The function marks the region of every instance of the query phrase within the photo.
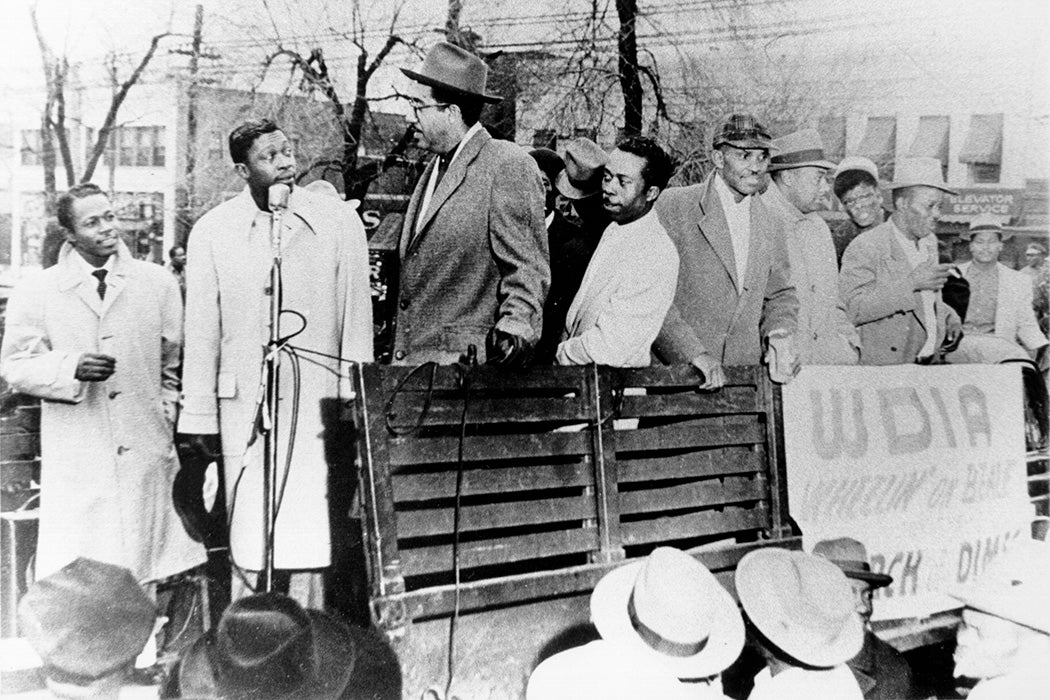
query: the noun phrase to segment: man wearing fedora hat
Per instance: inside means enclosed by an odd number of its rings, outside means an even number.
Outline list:
[[[711,156],[715,171],[701,184],[668,188],[657,201],[656,212],[680,253],[680,269],[675,299],[652,350],[665,363],[691,363],[704,376],[700,388],[715,389],[725,384],[723,366],[768,364],[773,379],[786,382],[797,369],[797,358],[790,345],[797,326],[798,301],[793,284],[783,234],[759,197],[752,196],[764,189],[772,144],[767,130],[752,115],[732,114],[714,136]]]
[[[972,587],[955,591],[952,595],[963,602],[962,621],[957,631],[957,646],[954,654],[955,676],[978,679],[978,683],[967,696],[969,700],[1034,700],[1047,697],[1050,686],[1050,608],[1047,604],[1047,593],[1050,589],[1050,544],[1039,540],[1022,540],[1011,544],[1011,548],[987,567]]]
[[[419,71],[401,69],[412,80],[409,98],[417,145],[435,155],[417,183],[406,212],[399,248],[401,263],[392,360],[397,364],[413,364],[427,361],[454,362],[472,345],[477,348],[479,359],[511,368],[527,366],[542,329],[542,311],[550,280],[547,239],[544,221],[544,195],[537,163],[515,144],[493,139],[478,120],[484,104],[501,99],[485,93],[488,67],[480,58],[448,42],[440,42],[429,51]]]
[[[843,256],[839,282],[849,318],[859,330],[861,341],[861,365],[927,363],[955,349],[962,336],[961,322],[957,313],[942,301],[941,293],[953,265],[939,263],[935,230],[944,193],[955,194],[944,184],[940,161],[935,158],[914,157],[902,159],[897,165],[897,179],[891,184],[894,211],[889,220],[860,235],[849,244]]]
[[[960,271],[969,283],[970,297],[963,325],[964,336],[957,350],[946,357],[947,361],[955,363],[995,363],[1007,360],[1024,360],[1036,355],[1045,362],[1045,349],[1049,342],[1037,324],[1032,303],[1032,289],[1031,278],[998,262],[1004,241],[1013,234],[1004,231],[996,216],[989,214],[982,214],[975,217],[961,237],[969,242],[971,260],[960,265]]]
[[[767,665],[756,677],[749,700],[799,700],[817,698],[834,698],[838,700],[859,700],[863,697],[856,680],[845,663],[856,655],[863,645],[863,626],[856,612],[850,587],[843,572],[825,559],[807,553],[772,547],[749,551],[738,563],[735,575],[737,594],[744,612],[751,638]]]
[[[631,562],[609,572],[598,583],[590,597],[591,619],[602,639],[612,642],[647,668],[678,679],[693,691],[693,697],[721,698],[721,673],[737,659],[744,645],[744,626],[738,609],[731,596],[710,571],[689,554],[671,547],[658,547],[644,559]]]
[[[866,700],[901,700],[926,697],[914,681],[910,665],[897,650],[877,637],[871,629],[870,620],[873,613],[872,600],[872,590],[890,585],[893,580],[889,575],[872,571],[864,545],[851,537],[819,541],[813,548],[813,554],[826,559],[840,568],[846,576],[852,589],[856,611],[864,625],[864,643],[859,653],[847,662],[857,681]]]
[[[850,156],[842,159],[836,168],[833,177],[833,190],[848,217],[832,229],[832,237],[836,252],[836,263],[840,264],[844,252],[849,243],[860,234],[882,223],[886,217],[883,205],[883,198],[879,186],[879,175],[877,165],[868,158],[860,156]]]
[[[803,129],[772,141],[776,154],[771,159],[769,170],[774,184],[762,195],[785,234],[792,276],[799,302],[796,348],[802,365],[856,365],[859,355],[859,337],[853,325],[848,319],[838,293],[838,272],[830,231],[823,219],[815,213],[829,189],[825,175],[834,165],[825,158],[820,136],[815,129]]]

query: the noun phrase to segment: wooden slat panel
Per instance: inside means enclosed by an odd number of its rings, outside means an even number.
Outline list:
[[[710,510],[640,521],[622,523],[625,545],[633,545],[699,537],[723,533],[764,528],[768,526],[768,509],[760,504],[753,508],[727,507],[723,510]]]
[[[697,372],[690,364],[668,366],[655,365],[646,368],[610,370],[618,375],[616,378],[623,386],[636,387],[658,386],[663,387],[696,387],[699,380]],[[754,386],[765,378],[760,374],[765,371],[763,367],[748,367],[724,367],[726,382],[723,388],[737,386]]]
[[[713,422],[721,419],[712,419],[711,424],[701,426],[690,423],[679,424],[633,430],[617,431],[617,452],[661,449],[665,450],[698,447],[710,447],[724,445],[752,444],[760,442],[764,439],[764,431],[757,421],[746,424],[717,425]]]
[[[710,393],[688,392],[639,396],[624,396],[619,416],[625,417],[664,416],[683,416],[702,414],[729,413],[754,413],[761,410],[756,390],[752,387],[729,387],[717,392]]]
[[[765,499],[768,495],[765,477],[734,476],[721,479],[710,479],[665,487],[623,492],[619,494],[620,509],[622,514],[632,514],[711,506]]]
[[[576,433],[552,433],[518,434],[491,436],[467,436],[464,446],[464,460],[470,461],[588,454],[591,448],[589,431],[584,430]],[[389,457],[391,465],[399,466],[427,463],[454,463],[457,459],[458,437],[418,438],[407,436],[389,439]]]
[[[592,551],[597,549],[598,532],[596,526],[578,529],[500,538],[495,540],[460,544],[460,566],[465,569],[518,562],[531,559]],[[405,575],[420,575],[452,570],[452,545],[400,550]]]
[[[589,368],[576,366],[572,367],[545,366],[535,368],[530,371],[509,373],[503,370],[482,366],[472,369],[470,380],[471,390],[480,394],[487,392],[495,394],[523,393],[537,391],[565,393],[582,390],[584,374]],[[429,389],[436,391],[460,391],[462,374],[453,364],[438,367],[431,387],[429,369],[419,369],[400,389],[405,392],[423,392]],[[398,383],[414,369],[407,366],[386,366],[381,368],[383,393],[388,395],[396,388]]]
[[[40,454],[40,440],[39,433],[13,433],[3,435],[1,442],[2,442],[2,455],[4,460],[30,459]]]
[[[762,452],[746,447],[728,447],[724,448],[664,457],[625,459],[618,460],[620,483],[713,476],[731,473],[754,473],[764,469],[764,457]]]
[[[549,523],[594,518],[596,511],[593,496],[580,495],[544,499],[533,501],[520,501],[483,505],[470,505],[461,507],[460,532],[466,532],[509,527],[545,524]],[[453,507],[398,512],[398,534],[400,538],[418,537],[451,534],[453,527]]]
[[[464,470],[462,494],[467,496],[494,493],[506,493],[583,486],[593,484],[593,471],[588,458],[583,461],[567,464],[514,466],[510,467],[486,467]],[[395,502],[414,501],[454,497],[456,475],[453,470],[433,473],[394,475],[393,480]]]
[[[516,423],[562,421],[586,422],[593,417],[579,399],[570,397],[526,397],[516,396],[489,398],[471,396],[467,416],[467,424]],[[422,422],[422,426],[451,425],[458,426],[462,420],[463,400],[462,396],[435,396]],[[424,400],[421,393],[400,393],[394,400],[389,421],[396,428],[410,428],[419,424]]]

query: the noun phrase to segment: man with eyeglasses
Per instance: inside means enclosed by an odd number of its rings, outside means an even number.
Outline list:
[[[417,183],[406,212],[399,248],[401,264],[392,361],[396,364],[416,364],[428,361],[452,363],[474,346],[479,360],[515,370],[527,366],[542,330],[542,310],[551,279],[544,211],[544,192],[539,169],[527,153],[514,144],[492,138],[478,121],[484,104],[501,99],[485,93],[488,66],[478,57],[443,41],[431,49],[418,71],[401,69],[412,80],[409,97],[417,146],[435,154]]]
[[[878,187],[878,170],[876,164],[866,157],[853,156],[842,159],[835,171],[834,178],[833,191],[842,204],[848,218],[836,226],[831,233],[835,248],[837,263],[841,265],[842,256],[849,243],[861,233],[881,224],[885,219],[882,195]]]
[[[700,389],[717,389],[725,383],[724,366],[768,364],[772,379],[787,382],[799,367],[791,341],[797,327],[798,299],[792,281],[783,233],[764,204],[755,194],[765,187],[772,141],[766,129],[751,115],[735,114],[729,117],[713,138],[712,162],[715,170],[702,184],[667,189],[657,201],[655,210],[679,251],[680,265],[676,296],[652,350],[665,363],[691,363],[703,376]]]

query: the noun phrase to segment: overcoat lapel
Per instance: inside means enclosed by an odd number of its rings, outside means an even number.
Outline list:
[[[713,174],[709,179],[707,186],[700,203],[701,217],[698,223],[698,228],[721,261],[733,284],[734,292],[737,292],[737,273],[735,259],[726,216],[714,187],[714,178],[718,176]]]
[[[402,228],[402,232],[399,243],[399,258],[404,259],[408,249],[415,236],[416,223],[419,213],[419,209],[425,196],[425,191],[433,170],[437,166],[438,158],[434,156],[424,169],[411,196],[406,212],[406,216]]]
[[[102,309],[102,302],[98,296],[96,287],[86,282],[81,275],[79,262],[71,256],[80,255],[68,242],[63,244],[57,263],[61,271],[59,283],[59,289],[63,292],[73,292],[92,311],[97,315],[101,315]]]
[[[889,241],[891,258],[895,269],[911,270],[912,264],[906,253],[902,248],[895,234],[895,229],[892,224],[886,231],[886,235]],[[921,292],[912,292],[915,299],[915,310],[911,312],[923,329],[926,334],[929,330],[926,325],[925,313],[922,312],[923,307],[922,296]]]

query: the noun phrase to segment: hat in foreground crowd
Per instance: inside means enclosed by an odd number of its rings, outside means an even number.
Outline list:
[[[148,641],[156,620],[156,608],[128,569],[85,558],[78,558],[58,571],[34,583],[20,601],[18,611],[20,629],[43,662],[48,687],[59,696],[78,694],[63,692],[59,688],[76,689],[93,697],[115,696],[127,672]]]

